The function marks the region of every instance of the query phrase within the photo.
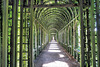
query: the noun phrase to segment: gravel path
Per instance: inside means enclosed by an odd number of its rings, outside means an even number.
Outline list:
[[[67,52],[64,52],[61,46],[56,43],[58,42],[55,41],[51,41],[53,42],[50,42],[47,46],[37,58],[35,61],[35,67],[80,67],[78,63],[79,62],[74,61],[76,60],[69,59],[69,58],[66,53]]]

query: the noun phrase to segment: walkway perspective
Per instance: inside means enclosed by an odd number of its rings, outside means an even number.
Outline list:
[[[52,40],[42,52],[37,58],[35,61],[35,67],[80,67],[78,63],[79,62],[74,61],[76,60],[69,59],[69,58],[66,53],[65,51],[64,53],[64,50],[62,48],[56,41]]]

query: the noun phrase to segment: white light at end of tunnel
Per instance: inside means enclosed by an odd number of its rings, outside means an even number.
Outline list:
[[[59,50],[48,50],[48,52],[62,52]]]
[[[56,50],[60,48],[49,48],[49,50],[54,50],[55,49]]]

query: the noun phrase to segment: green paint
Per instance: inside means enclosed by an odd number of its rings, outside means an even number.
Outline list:
[[[91,3],[90,15],[91,21],[90,19],[91,25],[91,39],[92,51],[92,67],[96,67],[95,56],[95,30],[94,32],[95,27],[94,14],[94,0],[92,0]]]
[[[98,62],[97,65],[98,63],[98,67],[100,67],[100,0],[96,0],[96,15],[97,27],[97,49],[98,49],[97,53],[98,59],[97,58]]]
[[[3,32],[2,45],[2,67],[7,67],[7,40],[8,36],[7,38],[8,34],[8,0],[3,0],[3,9],[2,7],[3,11],[3,22],[2,20],[3,24]]]
[[[15,43],[16,45],[15,40],[15,34],[16,28],[15,30],[16,23],[15,25],[16,21],[16,0],[14,0],[12,6],[12,30],[11,43],[12,47],[11,45],[11,52],[12,52],[10,60],[11,60],[11,64],[10,65],[11,67],[15,67],[15,62],[16,64],[15,59]]]
[[[21,0],[20,3],[20,60],[19,65],[20,63],[19,67],[22,67],[23,63],[22,59],[23,59],[22,49],[23,43],[23,0]]]
[[[41,27],[40,28],[40,46],[41,46],[40,50],[42,51],[42,38]]]
[[[18,2],[20,1],[16,0],[16,13],[15,17],[16,15],[15,22],[16,20],[15,25],[15,67],[17,67],[17,40],[18,28],[17,29],[18,25]]]
[[[1,38],[2,38],[1,33],[2,32],[1,29],[2,25],[1,24],[0,26],[0,67],[1,67],[1,59],[2,61],[1,54],[1,50],[2,44],[1,41],[2,43]],[[0,25],[1,23],[1,21],[0,19]]]
[[[1,57],[1,45],[2,47],[1,43],[2,45],[1,40],[1,30],[0,32],[0,67],[1,67],[1,62],[2,58]],[[0,28],[1,28],[1,27],[0,26]]]
[[[85,58],[84,54],[85,56],[84,51],[84,29],[83,24],[84,26],[83,19],[83,2],[84,1],[80,0],[80,22],[81,26],[80,24],[81,28],[80,31],[81,29],[81,47],[80,60],[80,67],[84,67],[85,65]]]
[[[30,55],[29,53],[30,59],[29,60],[30,64],[29,62],[30,67],[34,67],[34,62],[33,64],[34,58],[33,60],[34,56],[32,55],[34,55],[33,48],[34,44],[33,46],[33,1],[35,0],[31,0],[30,11],[31,15],[30,13],[30,48],[29,46],[30,51],[29,49]]]

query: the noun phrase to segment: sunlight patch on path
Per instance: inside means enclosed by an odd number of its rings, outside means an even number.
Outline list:
[[[69,67],[69,65],[65,62],[59,61],[55,61],[50,63],[44,64],[43,65],[42,67]]]
[[[52,41],[48,50],[48,52],[61,52],[61,51],[58,46],[56,42],[54,41]]]

